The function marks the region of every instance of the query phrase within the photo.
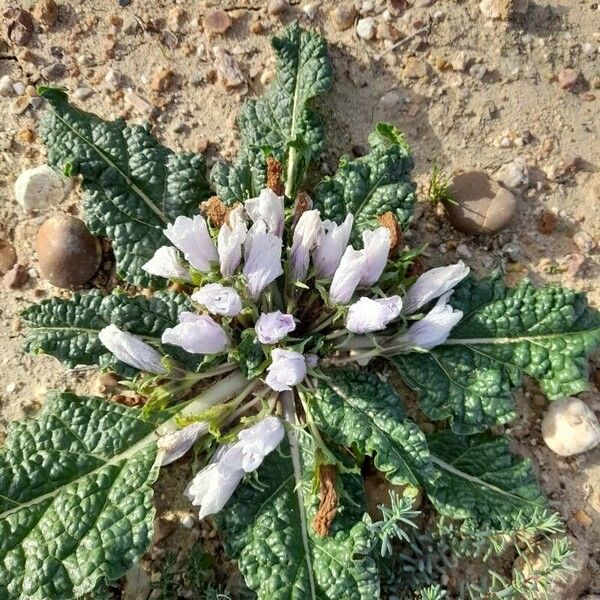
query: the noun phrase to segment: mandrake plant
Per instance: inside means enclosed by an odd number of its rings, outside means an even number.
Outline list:
[[[149,549],[153,528],[153,486],[161,469],[195,447],[205,460],[184,491],[201,518],[214,514],[230,556],[236,560],[248,586],[261,599],[372,600],[381,597],[380,569],[385,556],[394,552],[392,537],[405,538],[416,515],[409,500],[421,489],[430,507],[453,526],[453,543],[465,530],[488,554],[502,552],[526,530],[529,541],[550,531],[547,507],[528,460],[512,455],[508,436],[491,434],[516,417],[512,391],[526,375],[534,378],[551,400],[587,389],[587,356],[600,342],[600,319],[582,294],[557,287],[535,289],[529,282],[509,290],[498,273],[477,281],[462,262],[416,274],[416,251],[402,250],[402,232],[410,223],[416,188],[409,177],[414,162],[404,137],[393,125],[378,123],[369,137],[370,151],[360,158],[343,157],[335,174],[308,188],[306,175],[323,152],[326,132],[311,102],[331,87],[333,76],[324,39],[293,24],[273,40],[278,72],[262,98],[244,103],[239,119],[240,152],[233,164],[216,163],[208,180],[202,155],[174,153],[158,143],[147,127],[107,121],[72,106],[61,89],[40,88],[49,108],[42,130],[51,166],[80,180],[89,230],[112,241],[119,276],[130,285],[106,295],[96,290],[43,301],[25,310],[27,352],[52,354],[70,367],[93,364],[116,373],[146,401],[140,410],[103,399],[52,391],[35,417],[11,424],[0,458],[0,598],[39,600],[78,598],[123,575]],[[378,524],[368,516],[361,470],[367,462],[402,492]],[[416,393],[423,418],[435,422],[435,432],[427,435],[407,417],[400,394],[381,375],[387,361]],[[417,597],[446,597],[435,581]]]

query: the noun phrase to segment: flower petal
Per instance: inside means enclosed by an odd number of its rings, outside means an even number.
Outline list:
[[[191,296],[192,300],[204,306],[210,313],[231,317],[236,316],[241,312],[243,307],[241,297],[234,288],[215,283],[205,285]]]
[[[167,370],[162,363],[162,356],[158,351],[135,335],[129,333],[121,330],[116,325],[109,325],[101,330],[98,335],[101,342],[116,358],[124,363],[146,372],[160,374],[165,374]]]
[[[291,386],[299,384],[305,377],[307,373],[306,361],[301,353],[281,348],[275,348],[271,353],[272,362],[268,369],[268,373],[265,379],[266,383],[275,391],[284,391],[291,390]]]
[[[188,352],[196,354],[217,354],[223,352],[229,345],[229,339],[224,329],[211,318],[206,315],[201,315],[189,312],[182,312],[179,316],[179,324],[172,328],[165,329],[162,336],[162,343],[179,346]]]
[[[391,241],[390,231],[385,227],[380,227],[376,229],[364,231],[362,235],[364,250],[366,257],[366,262],[359,284],[364,287],[372,287],[380,278],[387,263]]]
[[[308,272],[310,257],[310,253],[318,244],[320,240],[322,229],[320,215],[318,210],[307,210],[300,217],[294,229],[292,246],[290,257],[292,268],[292,274],[295,280],[300,281],[304,281]]]
[[[352,228],[354,219],[352,214],[348,214],[341,225],[329,220],[323,221],[323,232],[318,246],[313,253],[313,262],[317,271],[318,276],[322,278],[328,278],[332,277],[339,265],[351,235]]]
[[[375,299],[363,297],[349,307],[346,323],[346,328],[350,331],[357,334],[363,334],[383,330],[391,321],[399,316],[402,306],[402,299],[398,295],[387,298]]]
[[[278,447],[284,437],[285,431],[282,423],[280,419],[274,416],[268,416],[254,425],[241,431],[238,435],[238,441],[235,445],[240,447],[242,452],[242,467],[246,473],[254,471],[259,467],[266,456]]]
[[[282,239],[270,233],[258,233],[253,237],[250,251],[243,269],[243,273],[247,277],[249,294],[254,300],[258,300],[263,289],[283,273],[283,269],[281,263]]]
[[[205,219],[201,215],[197,215],[192,218],[181,216],[177,217],[174,223],[168,225],[164,231],[165,236],[180,250],[182,251],[186,260],[197,270],[203,272],[209,272],[213,263],[218,261],[219,257],[213,241],[208,230]]]
[[[157,442],[157,447],[164,452],[160,464],[162,466],[168,465],[177,460],[185,455],[201,436],[208,432],[208,423],[204,422],[199,422],[188,425],[182,429],[159,438]]]
[[[170,246],[162,246],[156,250],[152,258],[142,265],[142,269],[151,275],[162,277],[168,279],[180,279],[190,281],[191,277],[189,270],[183,266],[178,257],[176,249]]]
[[[229,276],[233,274],[237,268],[241,260],[242,254],[242,247],[247,235],[247,226],[243,218],[243,207],[239,204],[229,213],[228,220],[223,224],[218,233],[217,242],[221,274],[225,276]]]
[[[278,310],[273,312],[261,314],[256,323],[255,328],[259,341],[263,344],[274,344],[280,341],[297,328],[293,315],[289,314],[285,314]]]
[[[461,260],[457,264],[432,269],[421,275],[409,289],[403,299],[403,314],[412,314],[432,300],[439,297],[452,289],[469,274],[470,270]]]
[[[366,264],[366,256],[364,250],[356,250],[350,245],[346,248],[339,265],[335,272],[330,288],[329,299],[332,304],[347,304],[351,299],[362,276],[364,268]]]
[[[283,236],[284,222],[284,200],[283,196],[278,196],[269,188],[264,188],[257,198],[250,199],[245,202],[245,207],[246,211],[254,223],[263,222],[266,226],[267,232],[279,237]]]

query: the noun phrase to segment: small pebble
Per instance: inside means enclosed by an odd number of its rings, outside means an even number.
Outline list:
[[[514,190],[528,185],[529,181],[529,170],[526,162],[522,157],[517,157],[512,161],[501,166],[496,174],[496,178],[506,187]]]
[[[26,86],[21,82],[17,82],[13,85],[13,89],[16,95],[21,96],[25,94]]]
[[[472,257],[472,252],[471,252],[466,244],[459,244],[456,249],[457,254],[462,258],[468,259]]]
[[[73,97],[78,100],[84,100],[88,98],[92,95],[93,95],[93,91],[89,88],[85,87],[80,87],[82,88],[77,88],[73,93]]]
[[[16,252],[13,245],[9,242],[0,238],[0,275],[5,275],[15,264],[17,260]]]
[[[27,269],[24,265],[19,264],[15,264],[3,277],[3,282],[6,287],[13,289],[20,288],[27,282],[29,277]]]
[[[44,79],[52,81],[60,79],[64,77],[67,73],[67,68],[63,63],[59,62],[54,62],[40,70],[40,73]]]
[[[557,80],[560,87],[564,90],[572,90],[575,86],[579,78],[580,74],[579,72],[571,68],[567,68],[560,71],[557,75]]]
[[[581,230],[574,234],[573,238],[573,242],[577,247],[583,254],[588,255],[594,250],[596,244],[594,240],[590,234],[583,230]]]
[[[181,520],[181,523],[184,528],[188,529],[192,529],[194,526],[196,522],[195,518],[192,515],[188,514],[189,515],[185,515]]]
[[[277,16],[281,15],[287,11],[289,7],[288,1],[284,0],[269,0],[267,7],[267,11],[270,16]]]
[[[366,17],[358,20],[356,27],[356,32],[358,36],[362,39],[367,41],[372,39],[375,35],[376,31],[376,25],[374,19],[370,17]]]
[[[157,92],[162,92],[166,91],[171,88],[174,82],[175,76],[174,71],[164,67],[160,67],[154,74],[152,78],[150,87],[152,91]]]
[[[546,235],[553,233],[558,223],[559,219],[558,215],[554,211],[548,210],[543,210],[539,218],[537,225],[540,232]]]
[[[542,436],[547,446],[555,453],[560,456],[569,456],[587,451],[596,446],[600,443],[600,426],[594,413],[584,402],[575,397],[568,397],[563,399],[551,402],[549,408],[543,418],[542,423]]]
[[[68,181],[47,165],[41,165],[34,168],[25,170],[20,174],[15,183],[14,190],[17,203],[25,210],[39,210],[58,203],[64,199]]]
[[[97,238],[90,233],[83,221],[67,214],[58,214],[48,219],[39,229],[36,238],[36,246],[41,274],[46,279],[52,284],[61,288],[77,287],[87,282],[96,272],[100,264],[102,253],[100,244]]]
[[[218,9],[209,11],[205,16],[203,22],[205,28],[208,33],[219,34],[223,34],[231,27],[232,23],[231,19],[227,12]]]
[[[426,77],[428,74],[428,68],[427,64],[419,58],[415,57],[408,57],[406,61],[405,66],[403,72],[403,76],[410,79],[418,79]]]
[[[9,96],[13,95],[14,91],[13,83],[9,75],[5,75],[0,78],[0,96]]]
[[[350,28],[353,24],[357,14],[354,6],[350,4],[351,5],[338,5],[333,12],[333,16],[334,22],[338,30],[342,31]]]
[[[32,12],[34,17],[43,24],[49,27],[53,27],[56,23],[58,19],[58,7],[54,0],[39,0],[33,8]]]

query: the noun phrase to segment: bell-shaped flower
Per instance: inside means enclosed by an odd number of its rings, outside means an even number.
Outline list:
[[[411,346],[427,350],[444,343],[447,339],[451,331],[463,317],[462,311],[453,309],[451,305],[447,304],[448,299],[452,293],[451,290],[439,298],[435,306],[420,320],[411,325],[405,334],[398,339],[399,344],[406,343]]]
[[[291,390],[292,386],[299,384],[305,377],[307,373],[307,368],[304,356],[301,353],[281,348],[275,348],[271,353],[272,362],[268,369],[268,373],[265,379],[266,383],[275,391],[284,391]]]
[[[162,246],[156,250],[152,258],[142,265],[142,269],[151,275],[162,277],[168,279],[180,279],[190,281],[191,277],[189,270],[183,266],[177,255],[177,251],[174,247],[168,246]]]
[[[335,272],[330,286],[329,299],[332,304],[347,304],[351,299],[361,279],[366,263],[366,256],[364,250],[355,250],[350,244],[346,249],[342,257],[339,265]]]
[[[412,314],[432,300],[436,299],[452,289],[469,274],[470,268],[460,261],[453,265],[435,268],[423,273],[409,289],[403,299],[403,314]]]
[[[298,281],[304,281],[308,272],[310,257],[310,253],[319,243],[321,236],[322,228],[319,210],[307,210],[302,214],[294,228],[292,246],[290,255],[293,278]]]
[[[217,513],[223,508],[241,481],[245,473],[249,473],[257,469],[262,463],[265,457],[279,446],[286,432],[279,417],[269,416],[239,433],[237,442],[219,448],[213,456],[211,462],[196,475],[185,492],[195,506],[200,506],[199,518],[203,518],[208,515]]]
[[[230,317],[236,316],[241,312],[243,307],[241,297],[234,288],[221,285],[217,283],[205,285],[191,296],[192,300],[204,306],[210,313]]]
[[[191,501],[194,506],[200,506],[199,517],[201,519],[209,515],[216,514],[222,510],[235,491],[245,474],[240,465],[233,465],[223,461],[219,461],[208,465],[197,474],[186,489],[185,494]]]
[[[282,245],[282,239],[271,233],[258,233],[253,237],[251,248],[243,269],[243,272],[247,279],[248,291],[253,300],[258,300],[264,288],[272,282],[283,273],[281,261]]]
[[[313,263],[320,278],[331,278],[339,265],[351,235],[354,218],[352,214],[347,214],[344,222],[340,225],[330,220],[326,220],[322,222],[323,230],[318,247],[313,251]]]
[[[161,354],[154,348],[136,336],[120,329],[115,325],[112,324],[99,331],[98,336],[102,344],[119,360],[126,364],[146,372],[158,374],[164,374],[168,371],[163,364]]]
[[[163,453],[160,463],[161,467],[167,465],[175,461],[184,456],[200,437],[208,432],[209,426],[207,422],[192,423],[177,431],[163,436],[158,439],[157,444],[158,449]]]
[[[216,248],[210,235],[208,229],[205,219],[201,215],[197,215],[192,218],[184,216],[178,216],[174,222],[168,225],[164,231],[165,236],[183,253],[186,260],[197,270],[203,272],[210,272],[212,263],[218,262],[219,258]]]
[[[374,230],[368,230],[363,232],[362,237],[366,258],[366,262],[359,284],[364,287],[371,287],[378,281],[382,274],[387,263],[391,242],[391,237],[389,229],[385,227],[380,227]]]
[[[166,328],[162,335],[162,342],[181,347],[189,353],[198,354],[217,354],[223,352],[229,345],[229,339],[224,329],[209,316],[183,311],[179,316],[179,324],[172,328]]]
[[[262,344],[275,344],[283,339],[297,327],[293,315],[283,313],[278,310],[273,312],[261,314],[256,323],[255,328],[258,339]]]
[[[280,419],[274,416],[268,416],[249,428],[242,430],[238,435],[238,441],[234,444],[233,449],[241,448],[242,458],[241,466],[247,474],[255,470],[261,465],[264,458],[279,446],[284,436],[285,432],[283,425]],[[227,460],[227,453],[223,456],[223,460]]]
[[[363,297],[350,306],[346,320],[346,329],[357,334],[363,334],[383,330],[393,320],[398,317],[402,308],[402,299],[397,295],[386,298],[374,299]]]
[[[250,199],[245,202],[245,208],[247,213],[254,223],[263,222],[266,226],[267,232],[279,237],[283,236],[284,222],[284,200],[283,196],[278,196],[269,188],[264,188],[257,198]]]
[[[242,205],[238,205],[230,212],[226,221],[220,228],[217,239],[217,243],[221,274],[225,276],[229,276],[233,274],[239,265],[242,255],[242,247],[247,235],[247,226],[243,218],[243,209]]]

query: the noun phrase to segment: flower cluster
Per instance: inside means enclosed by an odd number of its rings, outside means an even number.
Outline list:
[[[321,219],[319,211],[309,208],[301,214],[286,214],[283,197],[266,188],[257,196],[227,210],[224,222],[214,229],[203,216],[179,217],[163,231],[174,246],[161,246],[143,268],[150,274],[167,278],[184,286],[197,310],[180,312],[178,323],[162,332],[163,349],[177,345],[188,353],[237,361],[243,361],[242,340],[249,334],[260,348],[265,360],[256,377],[269,393],[287,392],[302,384],[312,370],[322,364],[338,364],[352,360],[364,365],[375,356],[430,349],[444,342],[463,314],[447,303],[453,289],[470,271],[462,262],[426,272],[400,294],[388,295],[377,285],[388,263],[391,244],[390,230],[384,226],[362,232],[360,249],[350,244],[354,222],[350,213],[341,224]],[[265,455],[273,450],[284,436],[280,419],[269,416],[239,433],[238,441],[218,450],[211,463],[196,476],[186,492],[203,516],[219,511],[245,474],[257,468]],[[111,324],[100,332],[100,341],[121,361],[159,378],[176,379],[181,374],[157,348]],[[163,465],[182,457],[193,444],[210,430],[207,421],[200,419],[159,440]],[[435,300],[433,307],[424,314],[420,312]],[[372,335],[384,331],[384,337]]]

